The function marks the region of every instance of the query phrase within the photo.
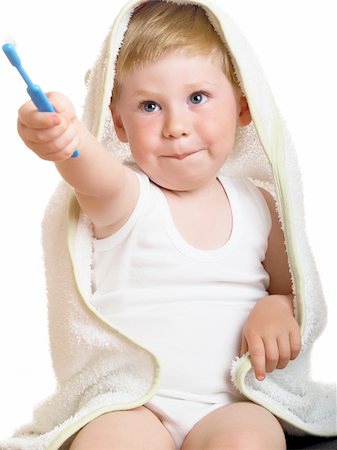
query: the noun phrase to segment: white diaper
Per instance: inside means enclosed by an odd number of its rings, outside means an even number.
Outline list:
[[[231,394],[223,394],[220,403],[219,398],[215,403],[210,399],[209,401],[203,400],[197,396],[190,394],[181,393],[181,398],[172,397],[169,392],[161,391],[148,402],[144,406],[146,407],[156,415],[170,433],[176,445],[177,450],[181,450],[180,449],[186,436],[196,423],[213,411],[221,407],[245,399],[239,394],[235,396]],[[175,391],[174,395],[178,395]]]

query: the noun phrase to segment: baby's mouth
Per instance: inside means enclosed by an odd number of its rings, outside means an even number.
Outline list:
[[[171,155],[169,155],[167,156],[178,160],[182,160],[201,151],[201,149],[197,149],[199,150],[193,150],[182,152],[175,153]]]

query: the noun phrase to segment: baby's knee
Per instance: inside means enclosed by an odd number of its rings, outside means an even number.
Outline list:
[[[145,407],[142,406],[131,410],[110,412],[99,416],[80,430],[71,443],[70,450],[96,450],[119,449],[136,449],[140,448],[148,450],[164,449],[167,450],[175,450],[175,444],[170,434],[157,417]]]
[[[286,450],[286,443],[283,435],[270,435],[261,433],[261,430],[248,429],[238,433],[231,433],[231,432],[224,434],[220,433],[209,438],[204,450],[271,450],[269,449],[278,450]]]

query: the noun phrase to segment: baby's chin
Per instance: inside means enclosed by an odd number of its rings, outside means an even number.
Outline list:
[[[155,184],[162,189],[169,191],[178,193],[181,192],[190,192],[197,191],[202,189],[206,186],[210,186],[217,180],[217,176],[215,174],[214,177],[205,179],[193,177],[184,177],[177,179],[176,178],[170,179],[167,177],[163,179],[159,177],[153,177],[149,176],[149,179]]]

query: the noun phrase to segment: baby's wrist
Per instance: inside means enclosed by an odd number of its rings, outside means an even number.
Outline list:
[[[83,148],[84,147],[86,142],[87,142],[88,131],[84,125],[82,124],[78,118],[76,118],[76,124],[78,131],[78,133],[79,147]]]
[[[270,295],[270,298],[280,304],[284,305],[284,306],[289,312],[293,317],[294,315],[294,295],[292,294],[278,294],[276,295]]]

